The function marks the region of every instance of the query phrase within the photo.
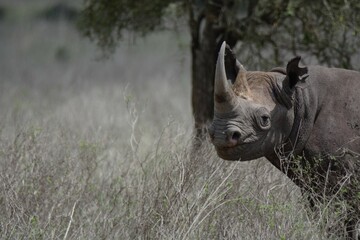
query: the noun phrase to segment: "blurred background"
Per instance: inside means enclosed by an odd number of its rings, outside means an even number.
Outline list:
[[[76,24],[82,1],[2,1],[1,6],[0,34],[1,48],[0,57],[2,112],[11,111],[15,114],[21,114],[21,121],[41,121],[37,124],[52,121],[59,121],[65,125],[70,126],[77,124],[74,128],[81,132],[81,127],[92,127],[95,132],[107,127],[118,127],[126,111],[124,107],[126,101],[139,104],[147,116],[160,126],[167,123],[169,117],[190,125],[191,118],[190,105],[190,72],[188,38],[188,33],[162,32],[151,34],[144,38],[134,39],[129,33],[114,54],[105,59],[100,49],[79,33]],[[15,123],[11,119],[7,119],[8,123],[1,122],[8,126]],[[2,117],[11,116],[3,113]],[[102,122],[98,122],[100,117]]]

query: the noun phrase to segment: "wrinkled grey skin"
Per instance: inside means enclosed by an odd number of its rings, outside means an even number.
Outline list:
[[[355,71],[317,66],[299,67],[300,56],[290,61],[285,69],[277,68],[269,72],[247,72],[235,58],[224,42],[220,50],[216,68],[214,101],[215,105],[214,118],[208,132],[219,156],[226,160],[236,160],[245,161],[265,157],[276,167],[282,171],[298,185],[304,189],[304,185],[316,187],[312,183],[302,181],[294,173],[293,166],[289,156],[302,156],[304,165],[313,167],[313,173],[320,176],[324,176],[330,168],[334,184],[349,170],[358,173],[360,146],[360,73]],[[359,215],[348,219],[347,224],[353,225],[348,227],[349,237],[355,238],[352,232],[354,223]],[[332,164],[335,155],[336,160],[344,163],[342,168],[335,168]],[[316,186],[326,185],[325,177],[318,177]],[[319,187],[319,193],[324,190]]]

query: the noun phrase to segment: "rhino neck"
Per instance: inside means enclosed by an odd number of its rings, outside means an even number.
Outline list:
[[[310,81],[306,87],[298,87],[295,92],[294,99],[294,120],[293,124],[292,129],[288,138],[287,143],[286,150],[291,152],[295,156],[297,156],[303,152],[304,148],[309,137],[312,131],[313,126],[318,112],[318,94],[313,86],[308,86],[312,83]]]
[[[272,153],[269,153],[266,157],[274,166],[284,173],[298,185],[300,186],[293,171],[294,169],[294,157],[302,155],[304,148],[312,130],[313,125],[315,121],[318,110],[317,94],[314,87],[310,86],[311,83],[309,79],[309,83],[300,87],[297,87],[292,98],[281,95],[280,101],[279,102],[287,107],[289,106],[288,100],[291,99],[291,106],[288,111],[288,120],[291,125],[291,129],[288,134],[277,146]]]

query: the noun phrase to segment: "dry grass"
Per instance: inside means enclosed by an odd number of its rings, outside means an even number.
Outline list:
[[[309,219],[302,197],[297,187],[264,160],[259,160],[247,163],[226,162],[219,159],[209,144],[204,144],[198,155],[191,154],[191,130],[189,54],[182,46],[187,42],[187,36],[163,33],[153,35],[135,45],[126,40],[112,60],[103,62],[95,61],[96,50],[65,23],[50,24],[45,22],[31,21],[27,23],[12,22],[0,23],[0,130],[0,239],[320,239],[325,236],[319,222]]]

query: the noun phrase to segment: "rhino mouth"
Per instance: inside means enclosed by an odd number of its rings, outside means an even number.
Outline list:
[[[221,146],[215,147],[217,153],[219,157],[225,160],[236,161],[247,161],[259,158],[263,156],[264,155],[262,149],[262,144],[257,144],[260,142],[256,141],[253,141],[255,142],[244,143],[229,147],[230,146]]]
[[[227,146],[215,147],[216,150],[219,157],[225,160],[238,161],[246,161],[243,159],[245,159],[243,155],[247,153],[246,148],[248,144],[244,144],[240,145],[237,145],[229,147]]]

